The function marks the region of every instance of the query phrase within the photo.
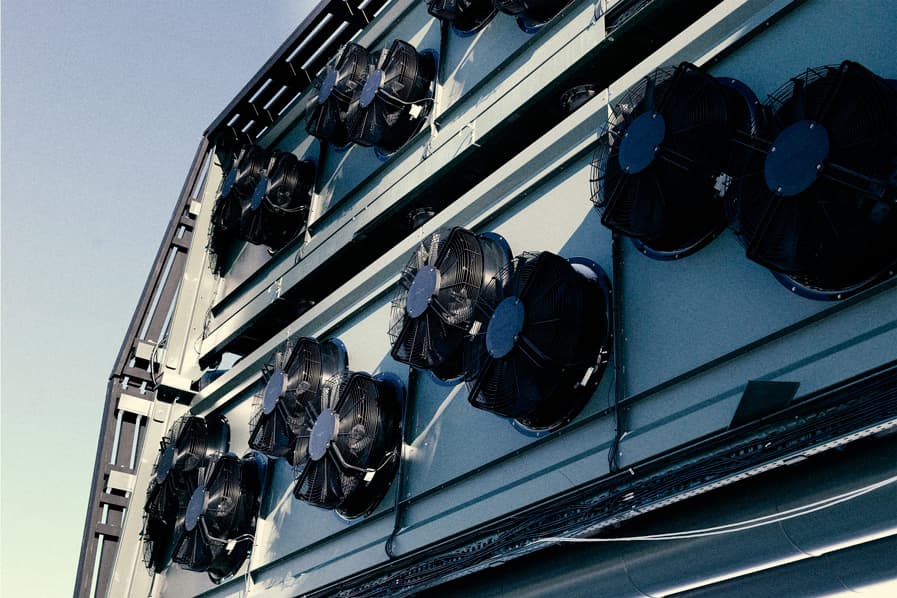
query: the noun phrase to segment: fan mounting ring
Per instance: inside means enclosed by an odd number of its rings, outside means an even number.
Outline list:
[[[764,167],[764,179],[769,190],[780,196],[789,197],[801,193],[810,187],[816,180],[825,160],[828,156],[830,147],[828,133],[823,125],[811,120],[801,120],[785,128],[776,138],[765,160]]]
[[[642,171],[650,165],[665,137],[665,121],[661,113],[655,112],[646,112],[636,117],[625,130],[620,146],[618,158],[620,166],[627,174],[636,174]]]
[[[316,420],[310,434],[308,452],[311,459],[318,462],[325,454],[336,432],[337,426],[337,415],[332,409],[326,408],[321,413]]]
[[[383,80],[384,74],[382,70],[377,69],[370,74],[365,82],[360,95],[360,104],[361,108],[367,108],[374,100]]]
[[[166,479],[174,463],[175,449],[174,445],[170,444],[165,449],[160,456],[156,472],[156,478],[159,483]]]
[[[273,411],[279,399],[283,395],[286,385],[286,377],[284,371],[280,368],[276,368],[271,375],[266,384],[263,396],[263,412],[266,416]]]
[[[193,492],[187,505],[185,516],[185,527],[188,532],[193,530],[196,526],[205,508],[206,502],[206,495],[204,486],[198,486]]]
[[[518,297],[512,296],[504,299],[496,308],[487,327],[486,334],[486,348],[492,358],[501,358],[505,356],[512,350],[523,327],[525,318],[525,310],[522,302]]]
[[[417,318],[425,312],[430,303],[432,298],[436,293],[439,287],[439,272],[433,265],[424,265],[416,274],[409,289],[407,296],[405,310],[408,316],[412,318]]]
[[[327,74],[321,84],[317,99],[317,103],[322,106],[329,98],[335,86],[337,78],[337,71],[331,69]]]

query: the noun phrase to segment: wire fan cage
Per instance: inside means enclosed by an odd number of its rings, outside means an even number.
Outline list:
[[[144,562],[148,569],[158,573],[164,570],[171,560],[176,541],[180,533],[179,522],[183,516],[190,497],[200,483],[203,471],[218,452],[227,450],[229,442],[229,430],[225,419],[219,416],[200,417],[187,415],[178,419],[169,431],[168,435],[162,438],[147,491],[142,532]]]
[[[382,498],[391,483],[399,458],[401,407],[400,387],[396,383],[355,372],[328,380],[314,399],[308,402],[308,408],[316,415],[314,423],[298,434],[296,446],[297,461],[294,497],[324,509],[335,509],[342,517],[351,518],[370,513]]]
[[[592,201],[606,226],[633,239],[641,251],[657,259],[672,259],[685,256],[704,246],[726,227],[721,184],[738,160],[743,145],[759,125],[755,97],[747,86],[734,79],[712,77],[691,64],[683,63],[677,67],[656,69],[611,105],[608,126],[601,132],[593,160],[590,180]]]
[[[230,452],[218,457],[206,472],[202,484],[196,488],[179,523],[183,529],[172,559],[187,570],[206,571],[213,582],[218,583],[224,578],[234,574],[247,557],[251,549],[265,470],[264,459],[251,453],[241,459]]]
[[[355,94],[347,113],[349,136],[353,142],[363,146],[372,146],[383,152],[390,153],[396,151],[418,132],[423,125],[432,107],[436,69],[436,54],[429,51],[419,52],[405,41],[395,40],[381,63],[369,73],[362,88]]]
[[[365,81],[376,64],[374,59],[363,46],[348,42],[334,66],[326,70],[317,85],[317,93],[306,126],[307,132],[311,135],[339,147],[348,145],[350,141],[347,127],[353,108],[353,99],[361,89]]]
[[[321,391],[325,381],[340,374],[347,366],[345,350],[338,341],[331,340],[320,342],[313,338],[300,338],[295,345],[288,343],[284,352],[277,352],[262,371],[263,385],[253,401],[253,415],[250,422],[250,447],[273,458],[283,458],[295,466],[295,444],[297,431],[309,428],[313,423],[313,414],[309,409],[309,404]]]
[[[486,289],[486,284],[501,272],[506,272],[511,257],[510,250],[504,240],[495,235],[478,235],[457,226],[450,230],[438,230],[420,243],[403,270],[391,305],[389,335],[394,359],[422,369],[430,370],[441,380],[450,380],[464,376],[462,361],[464,340],[475,321],[483,319],[476,305],[493,305],[496,297],[494,290]]]
[[[771,269],[791,290],[816,299],[841,299],[893,274],[897,260],[897,184],[893,173],[897,158],[897,88],[893,82],[882,79],[855,62],[846,61],[840,65],[811,68],[794,77],[771,96],[766,104],[770,125],[766,136],[756,136],[742,167],[728,187],[727,202],[733,229],[747,249],[747,257]]]
[[[221,273],[225,256],[239,238],[241,225],[245,214],[249,208],[251,199],[259,180],[264,174],[268,161],[268,153],[257,145],[249,145],[242,148],[236,155],[232,165],[223,178],[214,206],[211,221],[209,249],[215,257],[214,265],[216,272]]]
[[[516,258],[513,273],[506,283],[502,283],[501,300],[494,309],[485,308],[490,315],[486,325],[475,334],[468,359],[476,374],[470,385],[469,400],[473,406],[514,419],[526,429],[538,431],[553,430],[571,420],[584,406],[600,379],[607,362],[611,338],[610,281],[598,265],[578,257],[569,261],[548,252],[536,254],[526,253]]]

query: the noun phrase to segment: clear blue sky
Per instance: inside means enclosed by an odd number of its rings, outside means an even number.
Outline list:
[[[68,596],[72,593],[108,375],[202,132],[297,25],[316,0],[276,0],[249,2],[102,0],[94,1],[3,0],[0,69],[2,73],[2,190],[2,303],[2,368],[0,378],[0,596]]]

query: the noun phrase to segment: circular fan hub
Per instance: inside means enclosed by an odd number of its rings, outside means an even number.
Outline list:
[[[251,197],[249,206],[251,210],[257,210],[260,206],[267,190],[267,176],[261,176],[258,181]]]
[[[171,469],[174,461],[175,449],[174,445],[168,445],[160,456],[156,473],[156,478],[157,482],[161,482],[165,480]]]
[[[525,313],[522,301],[518,298],[513,296],[505,299],[497,306],[487,327],[486,334],[486,347],[490,355],[494,358],[501,358],[508,354],[514,346],[524,325]]]
[[[636,117],[625,130],[621,143],[618,157],[620,166],[626,174],[636,174],[648,167],[651,163],[665,137],[665,120],[659,112],[646,112]]]
[[[373,101],[382,83],[384,75],[382,70],[377,69],[370,74],[365,82],[360,95],[360,106],[363,108],[367,108]]]
[[[332,440],[336,433],[337,427],[337,414],[331,409],[328,408],[323,410],[316,420],[310,435],[308,452],[311,459],[318,461],[323,457],[329,447]]]
[[[263,397],[263,412],[266,416],[273,411],[279,399],[284,393],[286,386],[286,377],[282,369],[276,368],[268,380],[265,387]]]
[[[192,531],[196,526],[205,508],[206,502],[206,495],[204,486],[200,486],[195,489],[188,502],[186,510],[184,523],[187,531]]]
[[[409,317],[416,318],[423,314],[429,305],[432,299],[439,287],[439,272],[434,266],[428,265],[424,265],[416,274],[413,280],[407,295],[405,310]]]
[[[325,103],[329,98],[332,92],[337,79],[337,72],[334,70],[328,72],[321,84],[317,98],[317,102],[319,105]]]
[[[765,160],[764,169],[765,183],[769,189],[778,195],[788,197],[801,193],[810,187],[816,180],[829,153],[829,137],[824,125],[810,120],[802,120],[787,127],[777,136]]]
[[[224,196],[228,195],[231,191],[236,181],[237,175],[237,167],[232,167],[228,172],[222,184],[221,191],[221,195]]]

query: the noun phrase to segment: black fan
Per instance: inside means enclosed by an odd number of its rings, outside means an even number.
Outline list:
[[[772,96],[766,106],[771,115],[768,140],[756,138],[742,170],[730,184],[727,195],[733,228],[747,249],[747,257],[771,269],[780,281],[794,291],[815,299],[839,299],[869,286],[884,277],[892,275],[897,261],[897,88],[894,81],[886,81],[855,62],[846,61],[840,65],[810,69],[795,77]]]
[[[144,526],[142,534],[144,545],[144,560],[147,567],[155,572],[162,572],[169,563],[179,535],[182,531],[176,525],[178,517],[182,516],[192,493],[200,482],[200,473],[214,455],[227,450],[229,442],[229,428],[224,418],[216,416],[206,418],[195,416],[184,416],[173,425],[168,435],[161,440],[160,449],[148,487],[144,511]]]
[[[259,180],[264,173],[268,163],[268,153],[254,144],[241,149],[222,182],[213,210],[210,249],[217,256],[216,267],[220,273],[224,256],[235,240],[239,239],[241,224]]]
[[[507,243],[500,236],[489,233],[478,235],[457,226],[449,231],[439,230],[419,245],[402,272],[392,304],[389,332],[393,359],[421,369],[431,370],[436,377],[447,381],[464,376],[462,345],[475,320],[484,321],[488,316],[481,311],[484,307],[494,308],[500,290],[496,284],[488,285],[497,275],[507,276],[512,255]],[[478,302],[482,307],[474,309]]]
[[[565,259],[549,252],[525,254],[516,258],[514,271],[507,283],[501,283],[500,302],[491,314],[487,324],[478,331],[469,347],[473,354],[470,358],[476,365],[476,376],[470,388],[469,401],[475,407],[514,419],[525,429],[540,432],[554,429],[567,423],[584,407],[600,380],[607,363],[611,342],[611,322],[610,281],[598,264],[582,258]]]
[[[374,66],[372,58],[364,47],[353,43],[348,43],[343,50],[334,68],[327,70],[319,85],[314,109],[308,120],[306,129],[309,134],[338,146],[347,146],[350,140],[347,129],[348,116],[352,99],[361,88]]]
[[[757,101],[747,86],[735,80],[712,77],[691,64],[683,63],[675,69],[658,69],[643,79],[639,85],[629,90],[611,108],[611,121],[599,136],[599,144],[593,157],[591,183],[592,199],[606,226],[631,238],[642,252],[656,259],[674,259],[690,254],[711,241],[726,225],[724,203],[720,198],[719,183],[732,168],[739,154],[740,142],[755,132],[758,125]]]
[[[396,151],[417,132],[425,121],[431,107],[434,81],[436,72],[436,59],[432,52],[419,52],[407,42],[395,40],[390,48],[381,66],[371,72],[359,94],[355,96],[349,119],[350,140],[364,146],[373,146],[386,153]]]
[[[173,560],[186,569],[196,571],[206,571],[213,582],[217,583],[236,572],[249,554],[253,543],[255,527],[266,470],[266,458],[258,453],[251,452],[241,458],[232,453],[222,455],[210,465],[200,483],[193,491],[178,525],[183,528],[183,533],[176,546]]]
[[[334,339],[320,342],[313,338],[300,338],[294,347],[287,347],[285,353],[276,353],[271,361],[263,370],[265,385],[261,393],[257,396],[250,428],[249,446],[271,457],[285,458],[294,466],[296,434],[312,425],[314,419],[308,407],[320,393],[325,382],[339,376],[347,366],[347,355],[342,343]]]
[[[427,0],[429,13],[439,19],[450,23],[455,31],[461,34],[468,34],[476,32],[485,26],[496,14],[497,10],[492,0]]]
[[[527,33],[532,33],[538,30],[542,25],[550,20],[562,10],[572,0],[493,0],[495,7],[502,12],[516,17],[519,27]]]
[[[277,251],[304,231],[307,221],[315,175],[315,167],[313,162],[307,160],[301,161],[292,153],[276,151],[272,154],[268,167],[259,179],[257,186],[244,213],[241,225],[241,237],[252,244],[265,245]]]
[[[318,507],[335,510],[346,519],[371,513],[391,485],[400,458],[402,407],[405,390],[398,378],[383,374],[373,377],[365,373],[348,373],[325,384],[315,398],[304,401],[304,408],[314,413],[314,421],[303,427],[297,435],[295,497]]]

